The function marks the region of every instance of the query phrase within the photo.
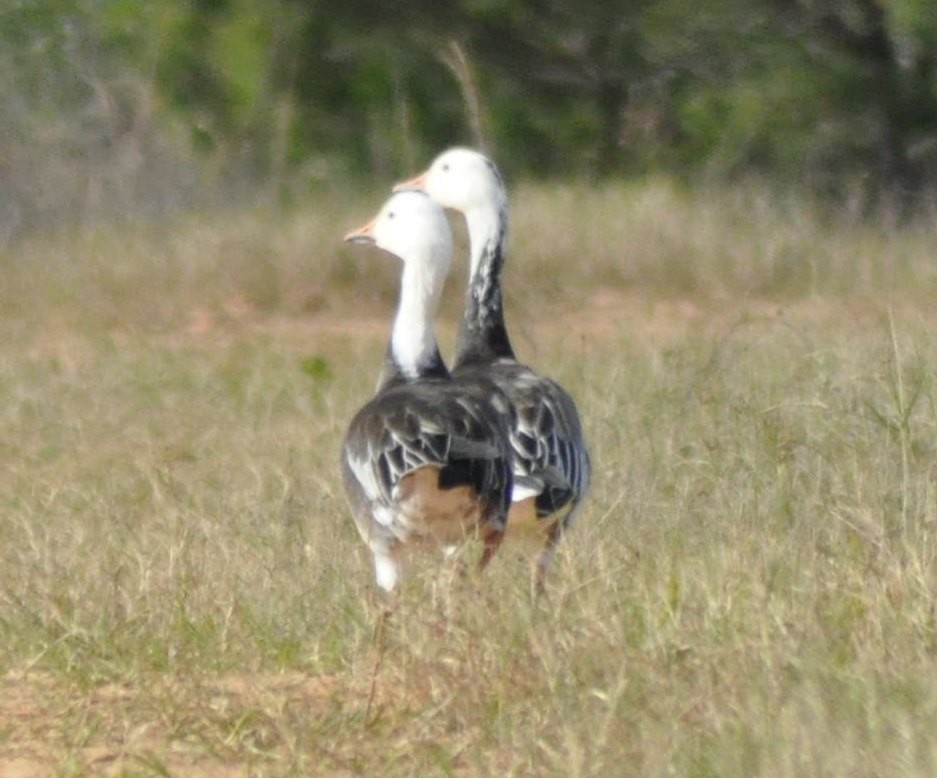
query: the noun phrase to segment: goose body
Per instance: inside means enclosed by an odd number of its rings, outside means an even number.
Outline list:
[[[517,360],[505,325],[501,287],[507,230],[507,195],[495,163],[477,151],[456,147],[440,154],[424,173],[395,187],[395,191],[422,190],[443,207],[462,212],[467,222],[471,252],[468,285],[452,371],[458,380],[480,386],[492,381],[507,397],[514,411],[510,436],[514,457],[514,504],[509,522],[509,535],[522,527],[535,524],[545,536],[545,544],[538,561],[537,582],[542,585],[556,545],[564,530],[573,524],[591,479],[591,463],[576,405],[566,389]]]
[[[372,552],[378,587],[391,592],[399,583],[403,551],[418,545],[450,547],[476,535],[485,542],[482,566],[492,557],[504,532],[513,484],[511,445],[508,439],[510,408],[499,392],[487,391],[482,384],[454,381],[441,358],[431,324],[451,261],[451,235],[442,209],[422,193],[410,192],[393,195],[370,224],[347,235],[345,241],[371,243],[403,260],[400,299],[376,394],[352,418],[341,452],[343,480],[357,530]]]

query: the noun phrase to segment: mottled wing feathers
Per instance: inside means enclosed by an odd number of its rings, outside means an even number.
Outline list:
[[[516,416],[510,435],[514,456],[516,482],[537,492],[536,503],[538,516],[548,516],[582,497],[588,486],[591,468],[577,409],[570,395],[555,381],[538,375],[525,366],[508,360],[456,373],[464,378],[476,375],[493,381],[504,393],[512,405]]]
[[[437,467],[439,489],[469,488],[496,514],[495,523],[503,523],[510,497],[512,475],[506,421],[493,409],[482,391],[466,391],[446,381],[426,381],[406,384],[384,392],[362,408],[351,423],[343,451],[346,471],[352,478],[351,489],[358,492],[359,502],[380,516],[381,509],[391,510],[399,496],[398,488],[404,476],[426,467]]]

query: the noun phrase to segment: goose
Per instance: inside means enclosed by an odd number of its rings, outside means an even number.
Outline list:
[[[513,481],[508,422],[510,407],[503,397],[479,384],[453,381],[441,357],[433,329],[433,320],[452,259],[452,236],[443,209],[422,192],[393,194],[370,223],[345,235],[345,242],[371,244],[399,258],[403,263],[398,306],[375,396],[353,416],[343,443],[341,461],[344,484],[356,528],[372,554],[377,587],[389,593],[399,586],[404,552],[415,546],[430,545],[449,551],[468,537],[481,537],[484,547],[479,567],[485,567],[495,553],[504,534]]]
[[[511,435],[515,472],[514,503],[508,523],[508,537],[520,526],[533,524],[545,534],[545,542],[536,564],[537,590],[543,590],[546,574],[562,534],[574,523],[590,481],[591,463],[576,405],[571,396],[555,381],[543,376],[517,360],[505,323],[501,287],[507,232],[507,194],[500,174],[493,161],[478,151],[459,147],[447,150],[436,157],[425,172],[394,187],[394,191],[424,191],[441,206],[463,213],[467,224],[470,246],[469,280],[452,369],[453,376],[464,382],[475,381],[479,386],[490,380],[507,396],[515,412]]]

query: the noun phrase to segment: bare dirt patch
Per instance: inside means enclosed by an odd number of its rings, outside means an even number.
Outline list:
[[[79,775],[120,775],[129,770],[135,774],[172,774],[210,778],[247,775],[249,764],[275,764],[280,760],[277,724],[279,713],[293,706],[312,716],[327,709],[342,692],[337,679],[331,676],[309,676],[301,673],[233,675],[191,680],[156,678],[151,683],[107,684],[86,690],[43,673],[9,673],[0,684],[0,774],[6,778],[30,778],[62,772]]]
[[[925,308],[910,303],[894,304],[872,298],[803,298],[787,301],[758,298],[725,299],[647,296],[639,290],[604,288],[573,304],[551,304],[537,307],[531,300],[507,310],[509,328],[518,340],[535,342],[557,338],[586,338],[602,344],[625,334],[658,345],[666,345],[692,334],[718,333],[742,320],[758,319],[792,322],[809,326],[832,322],[847,323],[874,323],[891,314],[898,319],[915,318],[937,324],[937,309]],[[235,321],[242,326],[291,332],[301,336],[344,336],[382,340],[390,331],[392,312],[385,312],[361,311],[321,311],[309,317],[272,317],[242,315]],[[442,312],[436,324],[443,339],[454,333],[458,310]],[[205,334],[231,325],[235,320],[216,319],[209,326],[187,330],[191,334]]]

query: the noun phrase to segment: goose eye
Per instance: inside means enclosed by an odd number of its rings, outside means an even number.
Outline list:
[[[446,172],[448,171],[450,167],[448,163],[446,163],[442,165],[442,169],[445,173]]]
[[[393,211],[389,211],[387,215],[387,218],[392,220],[393,219],[395,218],[395,214]]]

